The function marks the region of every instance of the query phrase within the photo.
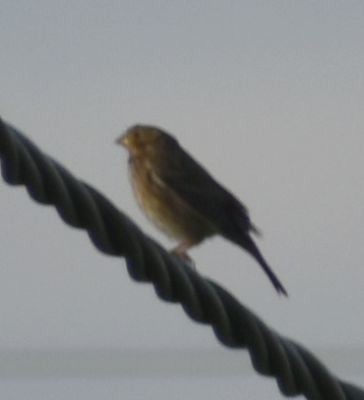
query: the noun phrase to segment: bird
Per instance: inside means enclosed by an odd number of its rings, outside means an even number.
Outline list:
[[[142,124],[138,124],[130,127],[116,139],[116,143],[123,146],[128,152],[129,175],[134,194],[140,207],[150,221],[168,236],[179,243],[172,252],[186,261],[190,260],[187,252],[190,248],[215,235],[219,235],[239,246],[251,255],[258,263],[268,277],[278,294],[288,296],[287,291],[265,259],[253,239],[252,234],[259,236],[260,232],[251,221],[247,207],[212,177],[209,172],[182,147],[176,138],[160,127]]]

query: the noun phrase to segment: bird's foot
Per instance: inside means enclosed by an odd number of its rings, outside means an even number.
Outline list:
[[[193,269],[196,270],[196,266],[194,261],[193,260],[188,254],[187,252],[182,250],[178,247],[177,247],[171,251],[171,254],[176,256]]]

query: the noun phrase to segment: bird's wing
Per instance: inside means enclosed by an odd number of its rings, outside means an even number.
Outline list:
[[[249,218],[248,212],[244,205],[222,186],[198,163],[181,148],[177,152],[173,153],[174,157],[169,154],[168,157],[162,157],[157,164],[158,166],[156,172],[160,180],[176,193],[180,198],[212,224],[220,234],[234,241],[243,234],[253,229],[254,230]]]

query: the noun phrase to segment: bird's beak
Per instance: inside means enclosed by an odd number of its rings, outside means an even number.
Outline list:
[[[119,145],[121,145],[125,147],[127,147],[128,143],[128,141],[124,133],[122,134],[118,137],[116,138],[115,143]]]

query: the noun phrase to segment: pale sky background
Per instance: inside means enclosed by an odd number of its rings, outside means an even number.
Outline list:
[[[123,129],[137,122],[154,123],[172,132],[186,148],[249,207],[253,222],[265,232],[259,246],[290,293],[289,299],[279,298],[254,260],[235,246],[217,237],[191,251],[199,272],[223,285],[279,332],[311,348],[330,347],[364,347],[364,210],[364,2],[360,1],[77,1],[0,1],[0,115],[26,133],[38,145],[77,175],[102,191],[147,232],[169,247],[174,245],[153,228],[136,207],[127,177],[126,153],[113,142]],[[1,256],[0,281],[0,348],[71,348],[162,349],[219,348],[210,328],[190,322],[180,307],[160,302],[150,285],[138,285],[129,280],[123,260],[106,257],[95,250],[85,233],[67,227],[52,208],[44,208],[31,201],[23,188],[14,189],[0,182]]]

